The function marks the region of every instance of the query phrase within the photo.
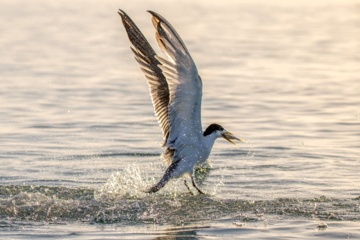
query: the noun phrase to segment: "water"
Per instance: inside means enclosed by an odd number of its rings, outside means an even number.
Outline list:
[[[305,1],[288,3],[284,1],[239,1],[195,3],[188,1],[176,4],[163,1],[125,3],[114,1],[71,1],[52,2],[39,0],[31,2],[17,0],[2,2],[0,10],[0,114],[0,154],[0,226],[2,239],[172,239],[177,238],[200,239],[204,238],[287,239],[360,239],[359,121],[360,89],[360,43],[360,1]],[[174,25],[187,45],[198,67],[204,83],[203,112],[203,127],[216,122],[248,142],[234,146],[222,140],[217,140],[211,156],[212,169],[201,185],[208,196],[189,195],[181,180],[171,182],[159,193],[149,196],[141,191],[158,180],[165,168],[160,160],[162,136],[153,113],[146,83],[129,49],[129,41],[116,13],[118,8],[124,9],[133,19],[155,47],[154,32],[147,9],[159,12]]]

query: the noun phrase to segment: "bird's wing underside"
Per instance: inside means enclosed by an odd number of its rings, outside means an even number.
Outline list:
[[[157,13],[149,11],[153,16],[152,21],[156,31],[156,39],[161,49],[166,55],[168,59],[156,57],[162,64],[158,66],[162,69],[168,83],[170,94],[170,98],[168,114],[169,122],[169,136],[167,141],[167,145],[170,149],[174,149],[179,152],[183,146],[199,142],[199,138],[202,137],[201,114],[202,82],[194,62],[180,37],[170,23]]]
[[[155,110],[165,138],[165,143],[167,147],[163,154],[166,163],[170,163],[175,151],[180,151],[185,146],[197,142],[202,135],[201,114],[202,82],[194,62],[180,37],[170,23],[157,13],[150,11],[153,24],[156,30],[156,39],[161,49],[167,57],[167,59],[162,58],[157,55],[141,32],[125,12],[119,9],[119,14],[121,17],[129,38],[135,48],[131,48],[135,55],[135,58],[140,65],[141,70],[143,71],[148,82]]]
[[[168,106],[170,97],[168,84],[161,68],[159,67],[161,64],[157,58],[155,52],[144,36],[135,24],[125,12],[121,10],[117,11],[121,17],[124,26],[127,32],[129,39],[133,46],[131,49],[134,52],[136,61],[139,63],[141,69],[144,73],[148,83],[155,112],[162,130],[165,140],[165,145],[169,134],[168,113]]]

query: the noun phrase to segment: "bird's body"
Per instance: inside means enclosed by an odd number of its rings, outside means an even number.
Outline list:
[[[193,186],[201,193],[203,192],[196,186],[193,176],[195,166],[203,163],[207,160],[216,139],[222,137],[233,143],[230,139],[242,140],[237,138],[217,124],[212,124],[204,131],[202,130],[201,117],[202,81],[198,73],[196,66],[183,42],[173,27],[165,19],[155,12],[149,11],[153,16],[152,21],[156,31],[156,38],[159,45],[162,50],[168,58],[166,59],[162,58],[157,55],[141,32],[127,14],[121,10],[118,12],[122,19],[123,24],[127,32],[129,39],[134,46],[133,51],[136,59],[148,82],[152,99],[156,114],[164,135],[165,140],[164,144],[165,150],[162,156],[169,166],[161,180],[154,186],[147,191],[150,192],[155,192],[162,188],[170,179],[179,177],[187,173],[191,178]]]

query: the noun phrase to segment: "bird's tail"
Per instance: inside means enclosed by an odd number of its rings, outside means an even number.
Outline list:
[[[176,169],[178,166],[179,161],[175,161],[169,166],[165,172],[165,173],[159,182],[153,186],[148,190],[147,189],[146,193],[154,193],[158,191],[165,186],[165,185],[170,179],[174,177],[174,173]]]

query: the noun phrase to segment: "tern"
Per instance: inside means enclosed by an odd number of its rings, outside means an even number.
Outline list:
[[[160,190],[170,179],[177,178],[187,174],[190,178],[193,186],[201,195],[205,193],[196,186],[194,175],[194,168],[199,165],[207,161],[213,146],[216,139],[222,137],[234,144],[233,140],[244,142],[218,124],[212,124],[203,131],[201,120],[202,82],[195,64],[188,50],[180,37],[176,31],[168,21],[160,15],[152,11],[148,11],[152,16],[152,22],[156,30],[156,40],[162,51],[166,55],[167,59],[158,56],[137,26],[125,12],[119,9],[118,14],[120,15],[129,39],[133,46],[130,47],[135,56],[135,58],[144,74],[148,84],[156,116],[161,127],[165,141],[163,145],[165,149],[161,155],[168,167],[160,181],[145,192],[150,193],[154,193]],[[189,191],[192,193],[185,179],[185,184]]]

